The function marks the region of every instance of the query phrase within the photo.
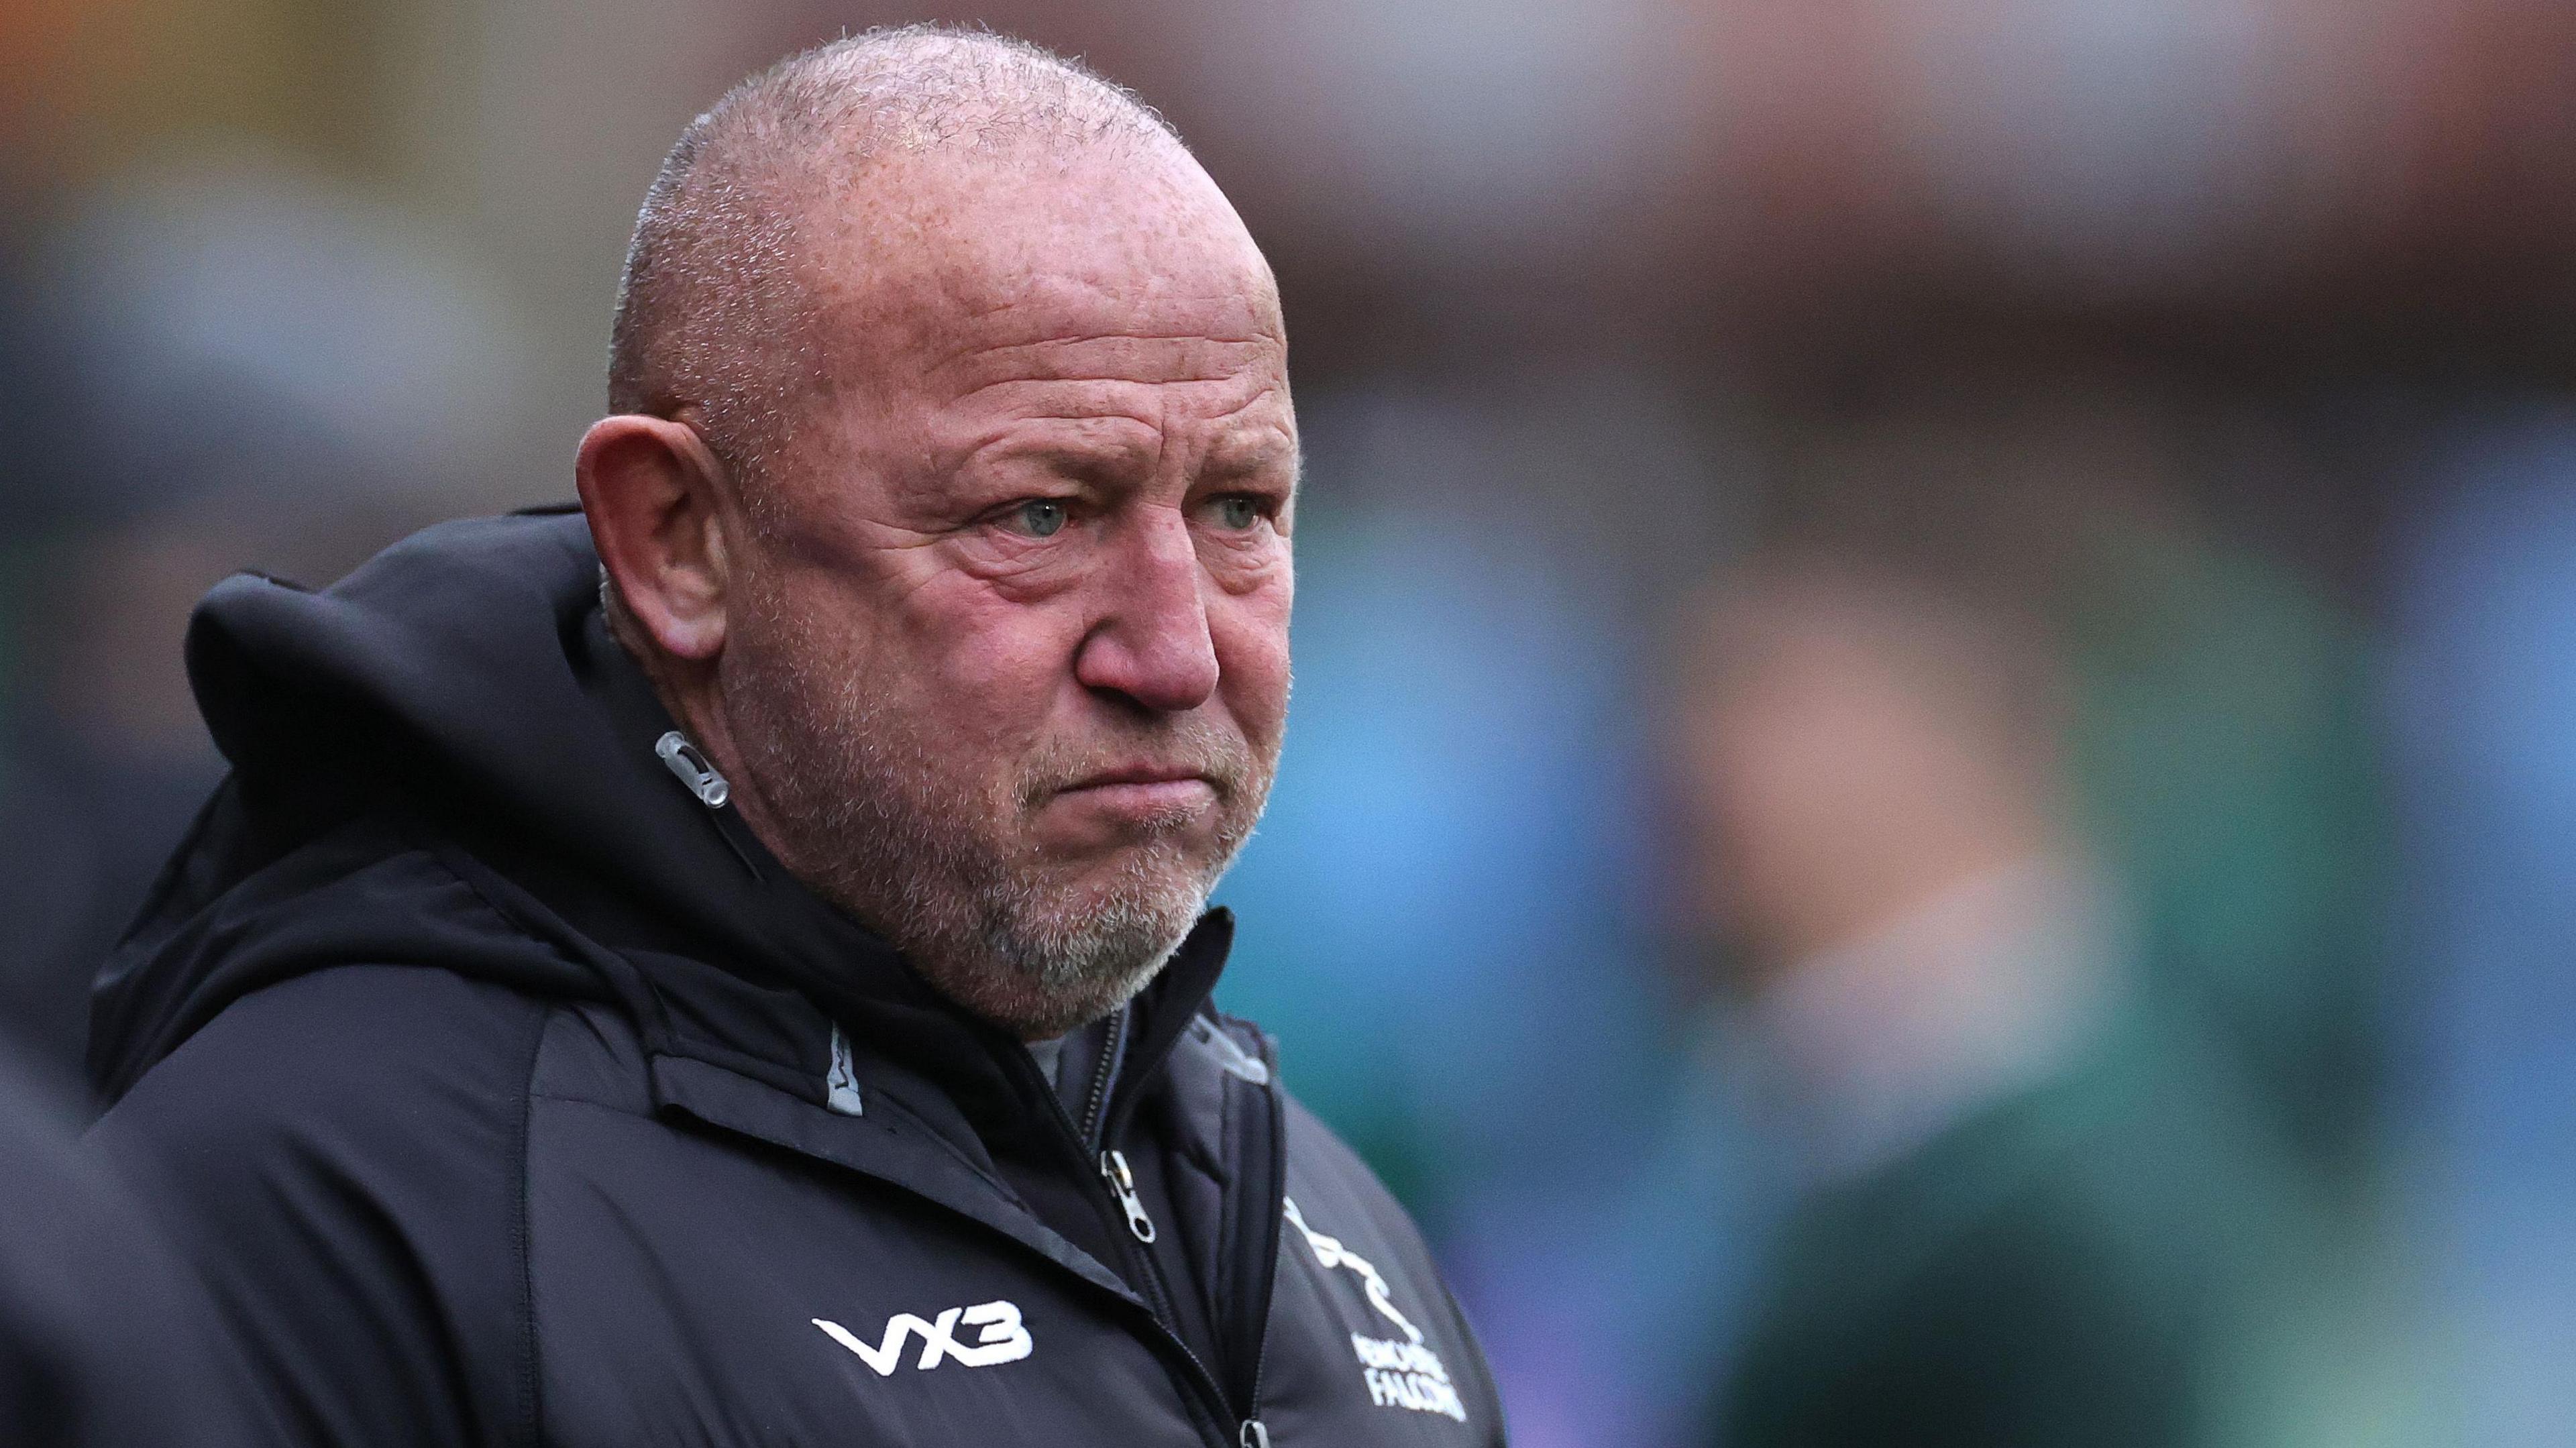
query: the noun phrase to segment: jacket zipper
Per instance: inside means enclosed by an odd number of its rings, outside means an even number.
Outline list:
[[[1126,1216],[1129,1230],[1139,1243],[1149,1245],[1156,1240],[1157,1230],[1135,1191],[1132,1171],[1122,1152],[1115,1149],[1101,1151],[1099,1159],[1100,1171]]]
[[[1269,1319],[1277,1275],[1281,1211],[1265,1208],[1261,1266],[1253,1301],[1237,1309],[1251,1311],[1255,1330],[1252,1372],[1238,1423],[1237,1448],[1270,1448],[1267,1427],[1258,1416],[1267,1358]],[[1277,1065],[1266,1049],[1260,1054],[1268,1076],[1258,1086],[1269,1120],[1271,1196],[1284,1195],[1285,1112],[1277,1085]],[[1130,1231],[1142,1244],[1154,1241],[1154,1227],[1132,1189],[1132,1177],[1122,1153],[1105,1149],[1100,1158],[1102,1174],[1129,1218]],[[1142,1252],[1144,1275],[1156,1314],[1168,1323],[1171,1313],[1159,1264],[1150,1251]],[[1227,1402],[1222,1383],[1217,1383],[1217,1400]],[[1181,1343],[1184,1354],[1197,1362],[1186,1343]]]
[[[1226,1397],[1215,1375],[1176,1333],[1169,1285],[1151,1248],[1159,1233],[1135,1190],[1133,1172],[1122,1152],[1100,1140],[1109,1094],[1131,1017],[1123,1011],[1115,1019],[1092,1080],[1079,1133],[1085,1146],[1099,1145],[1098,1168],[1137,1243],[1147,1250],[1127,1249],[1130,1256],[1141,1260],[1141,1277],[1158,1324],[1215,1391],[1213,1395],[1222,1405]],[[1267,1360],[1269,1295],[1276,1273],[1277,1223],[1272,1213],[1272,1230],[1265,1245],[1265,1269],[1260,1299],[1249,1308],[1259,1314],[1260,1322],[1249,1394],[1240,1408],[1236,1448],[1271,1448],[1266,1425],[1258,1418],[1260,1395]],[[1274,1155],[1284,1148],[1284,1123],[1274,1085],[1263,1090],[1272,1120],[1271,1136]],[[1281,1175],[1274,1164],[1273,1177]]]
[[[1121,1151],[1105,1148],[1098,1151],[1098,1169],[1125,1215],[1130,1233],[1141,1243],[1151,1245],[1156,1239],[1158,1231],[1134,1190],[1134,1177],[1129,1164]],[[1080,1135],[1086,1148],[1096,1144],[1116,1063],[1122,1051],[1129,1017],[1123,1012],[1115,1017],[1099,1058],[1086,1101]]]
[[[1239,1430],[1238,1448],[1270,1448],[1269,1434],[1259,1415],[1269,1341],[1269,1320],[1278,1267],[1282,1212],[1274,1211],[1263,1214],[1266,1224],[1263,1257],[1255,1300],[1247,1306],[1255,1315],[1256,1346],[1248,1394],[1241,1410],[1246,1414]],[[1275,1195],[1285,1196],[1285,1114],[1277,1083],[1278,1065],[1265,1047],[1261,1053],[1270,1076],[1259,1088],[1270,1122],[1271,1178]]]
[[[1129,1233],[1141,1245],[1124,1249],[1132,1279],[1143,1287],[1149,1315],[1165,1340],[1188,1362],[1206,1399],[1218,1408],[1217,1421],[1222,1423],[1231,1410],[1218,1377],[1176,1331],[1167,1286],[1149,1247],[1157,1231],[1133,1189],[1133,1177],[1121,1153],[1101,1147],[1097,1152],[1097,1165],[1112,1204],[1125,1216]],[[1110,1091],[1124,1047],[1131,1016],[1123,1011],[1112,1018],[1111,1031],[1087,1091],[1082,1120],[1076,1122],[1053,1090],[1045,1092],[1059,1119],[1073,1135],[1080,1155],[1091,1155],[1104,1126]],[[1266,1448],[1266,1430],[1258,1438]]]
[[[1110,1089],[1124,1048],[1131,1017],[1129,1012],[1122,1010],[1112,1018],[1109,1034],[1094,1068],[1082,1116],[1076,1127],[1077,1136],[1086,1149],[1093,1149],[1103,1125]]]
[[[1221,1424],[1230,1408],[1220,1382],[1213,1371],[1179,1335],[1173,1324],[1175,1320],[1169,1298],[1169,1289],[1150,1250],[1132,1246],[1127,1251],[1132,1264],[1141,1263],[1141,1271],[1137,1274],[1146,1291],[1150,1315],[1167,1340],[1176,1348],[1196,1373],[1201,1388],[1219,1411],[1217,1421]]]

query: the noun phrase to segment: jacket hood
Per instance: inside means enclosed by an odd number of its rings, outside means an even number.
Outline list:
[[[193,691],[231,772],[181,844],[95,986],[90,1074],[109,1102],[235,998],[300,973],[351,963],[433,965],[543,996],[618,1001],[657,1047],[785,1081],[819,1081],[818,1047],[778,1025],[800,999],[951,1090],[971,1116],[1016,1109],[1014,1077],[998,1063],[1017,1043],[933,993],[885,943],[791,879],[729,808],[703,805],[654,752],[673,723],[601,617],[598,561],[583,517],[571,508],[440,525],[393,546],[326,591],[244,573],[221,582],[194,611],[185,650]],[[1187,1026],[1221,969],[1231,922],[1213,912],[1144,997],[1140,1052]]]

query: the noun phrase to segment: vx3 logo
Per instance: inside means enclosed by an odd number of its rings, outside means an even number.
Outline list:
[[[812,1318],[813,1325],[858,1357],[882,1378],[896,1372],[909,1337],[918,1333],[924,1343],[915,1367],[926,1371],[951,1358],[966,1367],[988,1367],[1028,1358],[1034,1345],[1018,1308],[1009,1301],[998,1300],[963,1308],[947,1308],[933,1321],[905,1312],[889,1318],[880,1341],[873,1346],[834,1321]],[[961,1325],[980,1329],[972,1345],[959,1342],[954,1334]]]

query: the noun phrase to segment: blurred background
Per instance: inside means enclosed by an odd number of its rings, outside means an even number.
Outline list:
[[[188,701],[177,646],[192,599],[240,566],[322,583],[418,524],[569,496],[572,444],[601,406],[606,323],[633,209],[677,129],[744,72],[841,30],[910,19],[977,20],[1081,56],[1165,109],[1235,200],[1282,274],[1307,448],[1295,724],[1270,818],[1223,892],[1247,924],[1221,999],[1282,1037],[1290,1084],[1358,1145],[1421,1217],[1485,1335],[1522,1444],[2241,1443],[2542,1445],[2576,1439],[2576,10],[2549,0],[1006,0],[974,10],[743,0],[0,0],[0,1024],[74,1087],[88,976],[220,768]]]

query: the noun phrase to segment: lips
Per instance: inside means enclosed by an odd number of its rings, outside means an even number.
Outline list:
[[[1170,828],[1201,817],[1224,798],[1222,788],[1202,769],[1181,765],[1135,764],[1094,771],[1059,789],[1054,798],[1087,814],[1104,814],[1131,827]]]
[[[1121,786],[1177,784],[1187,782],[1200,782],[1214,789],[1217,783],[1202,769],[1192,766],[1139,764],[1119,767],[1083,776],[1065,787],[1065,792]]]

